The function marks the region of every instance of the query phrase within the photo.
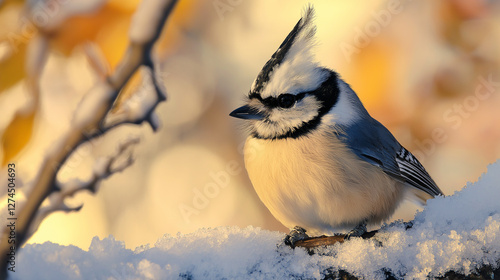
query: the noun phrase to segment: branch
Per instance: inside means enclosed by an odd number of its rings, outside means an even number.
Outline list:
[[[311,237],[295,242],[294,247],[299,247],[306,248],[310,254],[314,254],[314,248],[326,246],[333,245],[337,243],[344,243],[346,235],[344,234],[337,234],[332,236],[325,236],[325,235],[317,237]],[[399,226],[403,226],[407,230],[413,227],[413,221],[405,222],[397,221],[387,226],[388,227]],[[364,239],[369,239],[374,237],[380,230],[373,230],[375,231],[365,232],[361,237]]]
[[[132,165],[134,161],[130,151],[131,147],[139,142],[139,138],[131,138],[119,146],[115,154],[107,157],[99,158],[94,166],[92,175],[90,179],[85,181],[74,179],[62,185],[57,182],[53,189],[59,191],[55,191],[48,196],[49,204],[48,206],[41,207],[36,214],[35,218],[30,226],[29,235],[31,235],[36,231],[43,220],[52,213],[58,211],[70,212],[74,211],[78,211],[84,206],[70,207],[65,203],[65,199],[73,196],[80,191],[87,190],[92,193],[96,193],[99,183],[114,174],[122,171]],[[118,162],[128,150],[129,151],[124,162]]]
[[[343,243],[345,240],[345,234],[337,234],[339,235],[330,236],[326,236],[312,237],[302,240],[298,241],[293,245],[296,247],[302,247],[308,249],[309,253],[314,248],[324,246],[333,245],[337,243]],[[364,233],[361,237],[364,239],[368,239],[373,237],[378,231],[376,230]]]
[[[30,234],[30,226],[34,221],[41,204],[53,191],[58,171],[74,150],[82,143],[89,140],[89,135],[93,137],[104,133],[107,129],[101,130],[101,124],[113,105],[123,87],[136,70],[142,65],[152,65],[150,54],[153,46],[160,34],[165,22],[176,4],[176,0],[155,1],[145,0],[140,5],[133,17],[129,35],[131,40],[124,57],[114,73],[105,80],[93,87],[83,98],[76,111],[72,121],[72,130],[62,136],[56,147],[47,153],[41,165],[41,169],[34,180],[33,186],[27,195],[27,200],[22,209],[18,210],[16,225],[16,243],[9,245],[9,228],[4,229],[0,242],[0,279],[4,279],[6,275],[7,261],[7,254],[13,244],[16,250],[26,241]],[[150,115],[144,116],[144,121],[155,119]],[[156,105],[148,111],[152,112]]]
[[[166,99],[164,87],[163,85],[159,83],[158,78],[154,77],[158,74],[153,73],[154,69],[149,66],[143,66],[138,70],[141,70],[142,84],[136,92],[124,102],[120,106],[116,111],[111,110],[101,126],[101,133],[110,130],[115,127],[125,123],[134,124],[139,124],[145,121],[149,123],[153,130],[156,131],[159,125],[159,121],[154,113],[154,110],[158,104]]]

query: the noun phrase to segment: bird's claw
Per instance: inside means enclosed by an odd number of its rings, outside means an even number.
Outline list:
[[[407,230],[413,227],[414,224],[413,221],[409,221],[407,222],[403,222],[403,226],[404,225],[406,230]]]
[[[367,232],[366,222],[363,222],[358,225],[352,230],[345,235],[344,239],[346,240],[350,240],[351,237],[360,237]]]
[[[295,226],[293,230],[292,229],[288,235],[284,238],[284,242],[287,246],[288,245],[293,248],[295,247],[295,243],[298,241],[304,240],[309,238],[310,237],[306,234],[306,230],[305,229],[298,226]]]

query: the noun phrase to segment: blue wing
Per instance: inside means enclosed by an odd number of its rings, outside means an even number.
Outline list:
[[[442,195],[442,192],[417,159],[397,141],[387,128],[368,115],[362,120],[346,126],[340,126],[338,132],[339,139],[343,142],[359,157],[363,160],[373,165],[380,167],[383,171],[397,180],[405,183],[429,194],[433,196]]]

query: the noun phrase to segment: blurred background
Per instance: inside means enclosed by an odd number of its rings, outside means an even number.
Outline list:
[[[59,181],[88,177],[96,158],[111,154],[120,142],[132,135],[140,136],[141,142],[135,149],[135,163],[123,172],[113,176],[102,183],[97,194],[79,193],[67,203],[76,206],[84,203],[81,211],[74,213],[56,213],[47,217],[29,243],[50,241],[66,245],[71,244],[87,250],[93,236],[105,237],[111,234],[131,248],[154,242],[164,234],[188,233],[202,227],[233,226],[245,227],[250,225],[272,230],[289,231],[274,219],[257,197],[244,170],[242,148],[246,137],[239,120],[228,117],[230,111],[240,105],[259,71],[299,19],[307,1],[221,0],[180,0],[155,50],[168,93],[168,100],[156,109],[163,126],[154,134],[149,126],[124,126],[80,147],[70,158],[59,174]],[[317,38],[316,57],[321,64],[337,71],[356,91],[372,116],[387,126],[400,142],[417,156],[447,196],[479,177],[500,155],[500,1],[480,0],[412,1],[408,0],[336,1],[310,1],[316,9]],[[33,6],[39,5],[38,14],[25,12],[25,1],[0,0],[0,135],[1,183],[6,182],[6,163],[17,163],[17,186],[28,185],[35,176],[45,153],[62,133],[70,129],[70,120],[80,99],[101,77],[87,57],[90,47],[105,60],[111,72],[120,60],[128,43],[128,28],[139,1],[98,0],[86,1],[28,1]],[[46,40],[47,56],[45,61],[34,61],[32,55],[38,40]],[[418,208],[405,203],[392,219],[411,219]],[[133,79],[127,87],[130,92],[141,87],[140,81]],[[1,187],[1,212],[6,212],[5,188]],[[17,200],[25,199],[20,192]]]

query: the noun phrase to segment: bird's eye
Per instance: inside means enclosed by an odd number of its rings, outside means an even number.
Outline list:
[[[295,104],[296,100],[294,95],[290,94],[281,94],[278,98],[278,106],[282,108],[289,108],[291,107]]]

